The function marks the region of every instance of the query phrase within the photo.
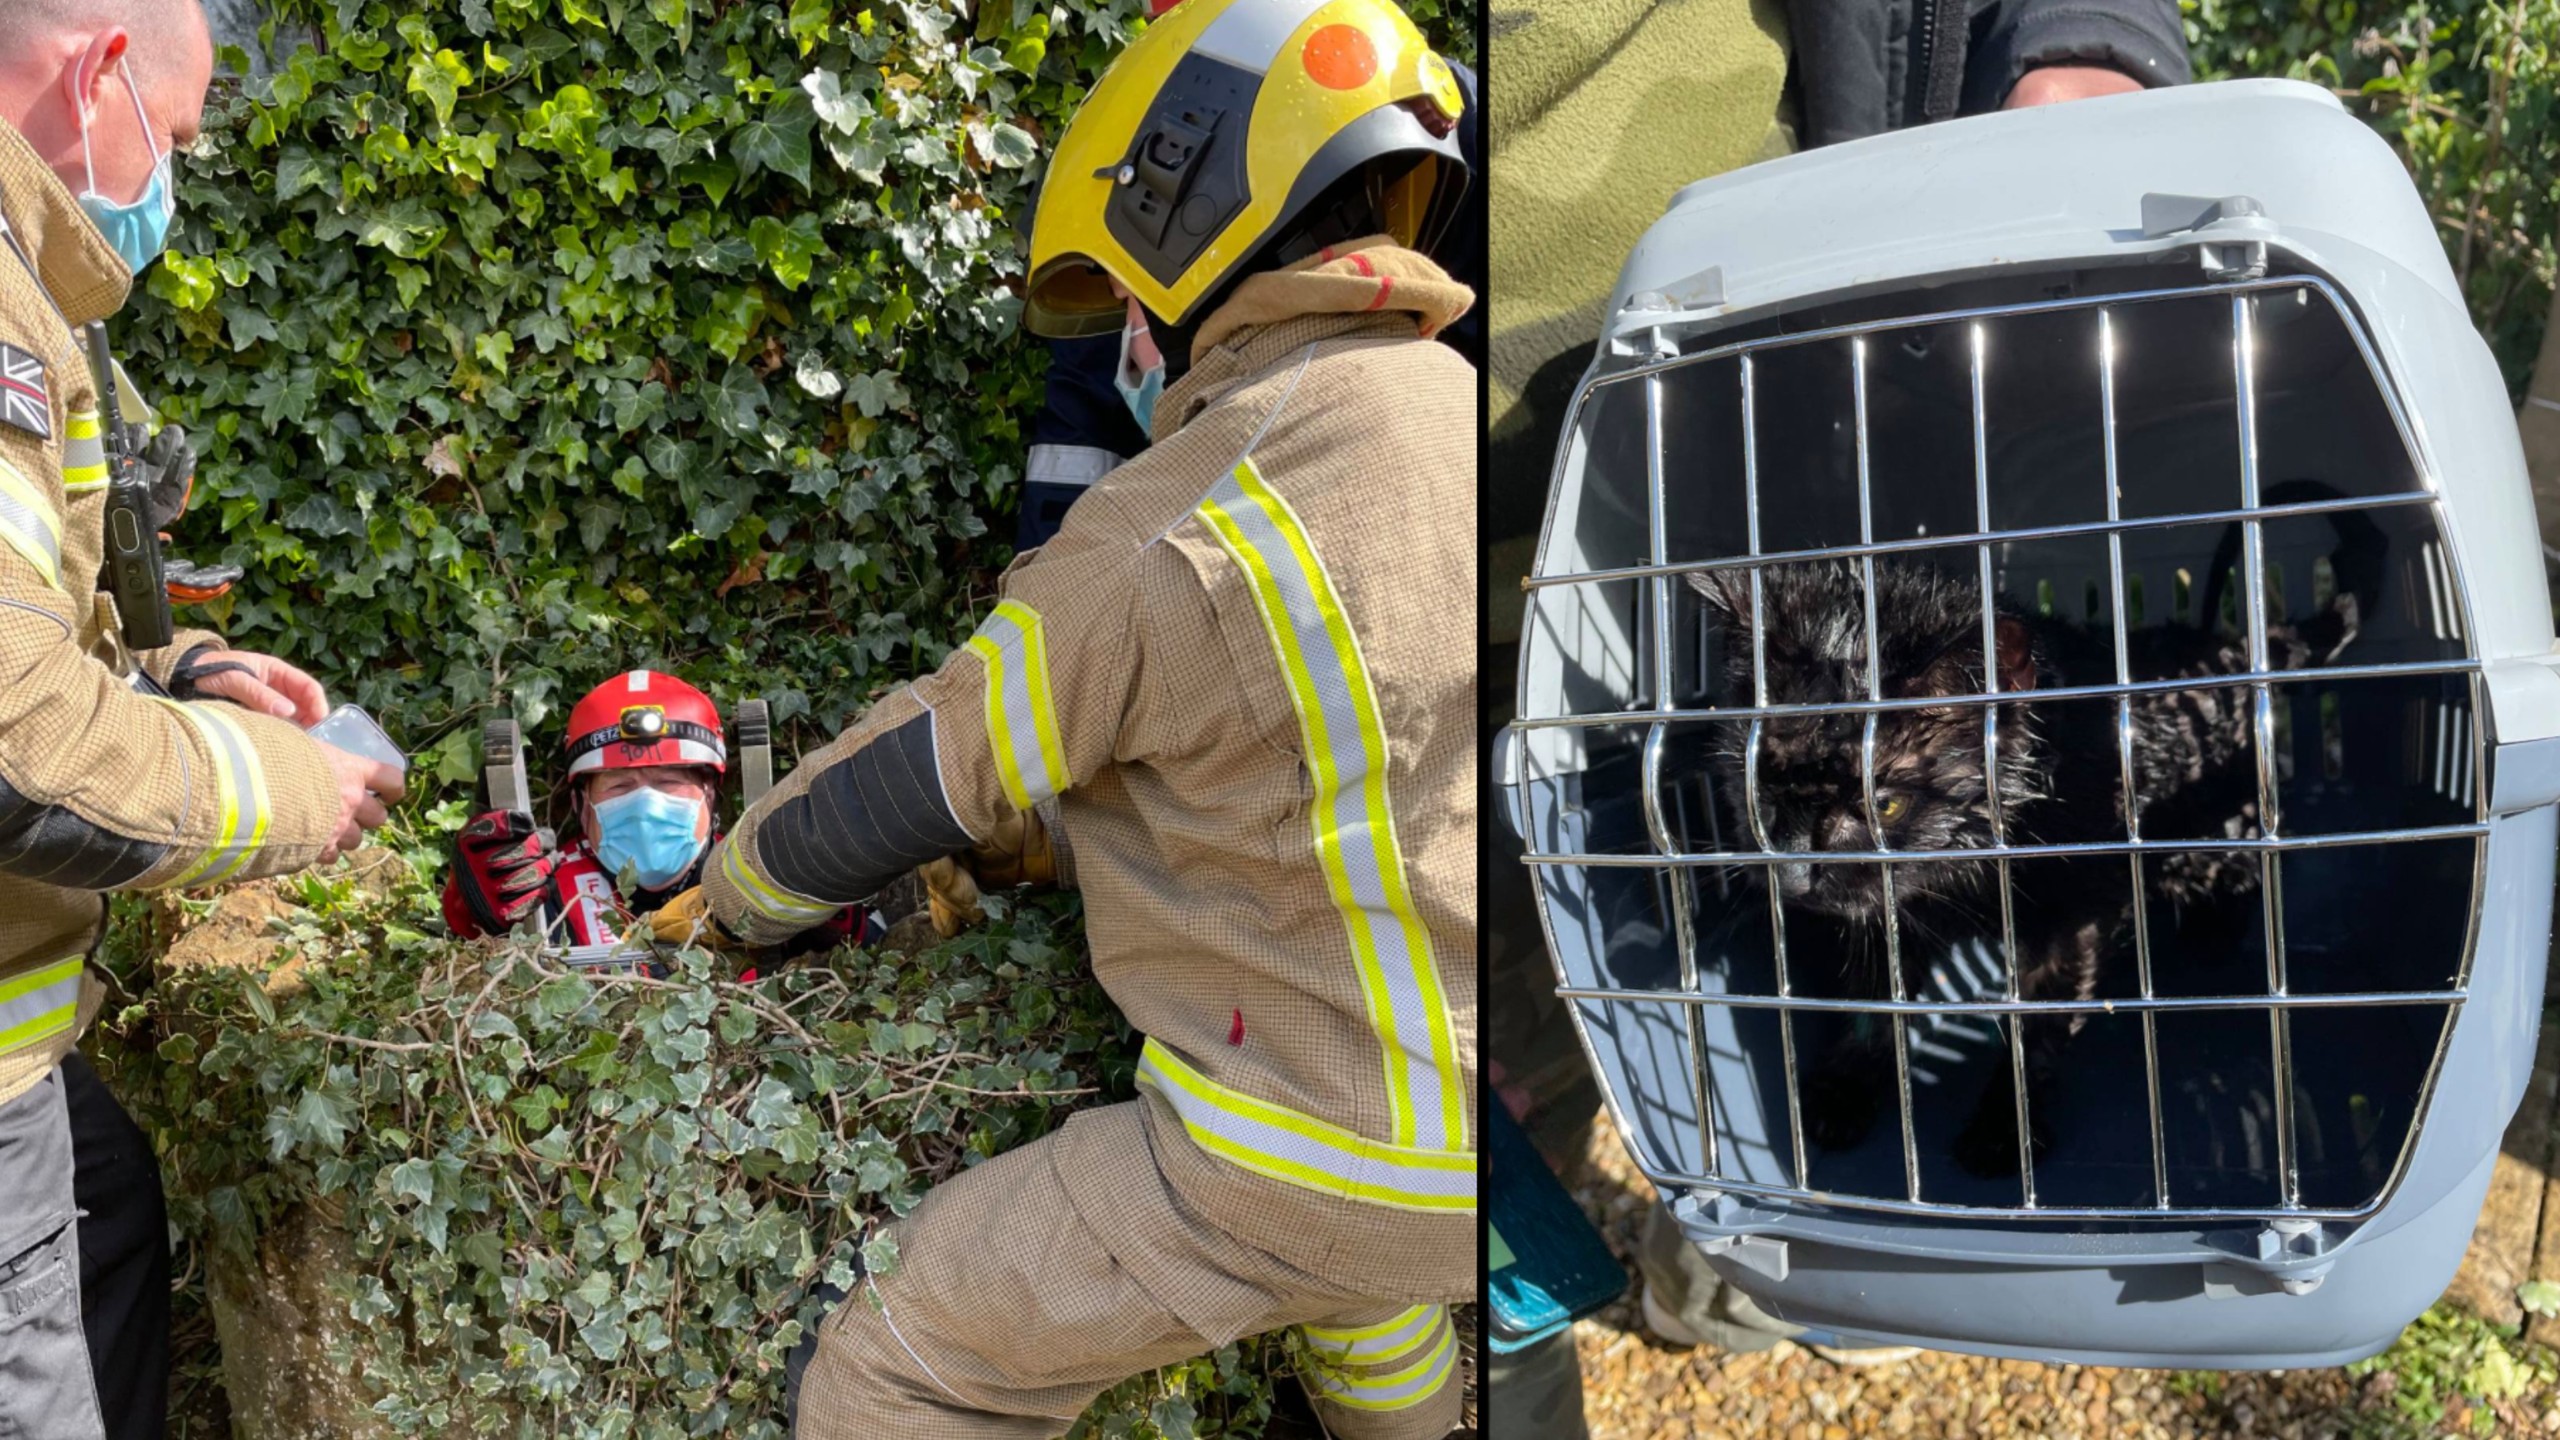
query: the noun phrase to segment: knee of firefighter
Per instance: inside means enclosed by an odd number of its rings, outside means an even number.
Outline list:
[[[1445,1306],[1421,1305],[1381,1314],[1361,1316],[1351,1323],[1300,1327],[1310,1361],[1306,1383],[1335,1433],[1349,1440],[1435,1440],[1456,1424],[1459,1400],[1457,1337]]]
[[[791,1440],[864,1440],[886,1434],[923,1433],[928,1418],[938,1419],[967,1407],[939,1385],[913,1355],[891,1340],[877,1308],[867,1295],[859,1294],[841,1303],[824,1318],[813,1338],[814,1347],[791,1390]]]

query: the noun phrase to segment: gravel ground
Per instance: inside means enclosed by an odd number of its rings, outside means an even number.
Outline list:
[[[2358,1378],[2341,1369],[2216,1375],[1993,1360],[1929,1351],[1902,1365],[1861,1369],[1840,1368],[1790,1343],[1751,1356],[1667,1347],[1643,1331],[1632,1279],[1628,1296],[1575,1327],[1585,1382],[1585,1412],[1595,1440],[1839,1440],[1870,1435],[1945,1440],[1997,1437],[2182,1440],[2188,1437],[2268,1437],[2272,1440],[2324,1440],[2338,1436],[2427,1434],[2560,1436],[2560,1392],[2543,1383],[2491,1408],[2452,1402],[2441,1428],[2393,1425],[2389,1395],[2403,1379],[2389,1370]],[[1604,1117],[1568,1184],[1630,1270],[1649,1194]]]

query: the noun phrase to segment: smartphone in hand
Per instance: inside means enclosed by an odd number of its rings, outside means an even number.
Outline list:
[[[405,755],[365,710],[353,703],[340,705],[321,721],[310,727],[306,733],[314,738],[356,755],[390,766],[405,776],[409,763]]]

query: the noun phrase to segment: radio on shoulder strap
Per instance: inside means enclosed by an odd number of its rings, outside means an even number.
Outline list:
[[[158,649],[173,642],[174,628],[158,534],[151,517],[149,487],[138,472],[137,460],[121,419],[116,369],[109,353],[103,324],[93,323],[84,330],[92,367],[95,372],[102,423],[101,435],[109,471],[105,525],[104,584],[115,601],[125,643],[135,654]]]

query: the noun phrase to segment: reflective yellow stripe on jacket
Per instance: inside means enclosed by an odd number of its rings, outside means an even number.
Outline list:
[[[746,859],[741,846],[732,838],[721,845],[721,867],[724,874],[750,907],[767,919],[799,929],[806,929],[826,920],[842,907],[809,899],[785,890],[756,873]]]
[[[100,417],[96,411],[72,411],[67,419],[63,452],[63,476],[66,490],[75,493],[102,488],[108,483],[109,473],[103,441]]]
[[[1374,1411],[1402,1410],[1424,1402],[1437,1393],[1455,1370],[1456,1351],[1454,1333],[1441,1306],[1420,1307],[1425,1317],[1413,1342],[1397,1354],[1409,1354],[1420,1347],[1420,1358],[1388,1369],[1392,1355],[1364,1361],[1329,1351],[1328,1333],[1311,1326],[1301,1328],[1321,1361],[1314,1387],[1327,1403]]]
[[[1193,1140],[1204,1149],[1242,1167],[1300,1187],[1371,1203],[1403,1209],[1473,1211],[1476,1203],[1476,1157],[1464,1152],[1417,1149],[1368,1140],[1340,1127],[1217,1084],[1156,1040],[1146,1041],[1136,1079],[1162,1097],[1176,1112]]]
[[[966,643],[985,665],[986,722],[1001,783],[1012,806],[1025,811],[1071,787],[1055,716],[1040,615],[1025,604],[1006,600]]]
[[[200,860],[170,883],[176,886],[216,883],[239,871],[262,846],[267,835],[272,808],[262,763],[246,732],[216,704],[185,704],[165,699],[161,701],[198,731],[212,760],[214,774],[210,778],[220,805],[217,839]]]
[[[40,968],[0,980],[0,1055],[36,1046],[72,1028],[76,1022],[84,957],[74,956]]]
[[[1389,754],[1376,693],[1345,607],[1295,510],[1266,484],[1249,457],[1215,487],[1197,511],[1244,573],[1291,694],[1316,792],[1310,810],[1316,853],[1348,931],[1372,1023],[1380,1038],[1396,1145],[1464,1153],[1466,1084],[1429,934],[1412,904],[1388,793]]]

